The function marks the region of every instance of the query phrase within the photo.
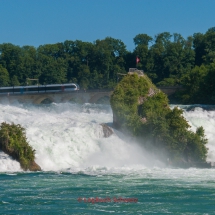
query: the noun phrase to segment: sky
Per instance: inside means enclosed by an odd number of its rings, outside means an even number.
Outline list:
[[[185,38],[199,32],[204,33],[210,28],[215,26],[215,0],[0,0],[0,44],[5,43],[10,43],[20,46],[28,45],[36,47],[46,44],[52,44],[69,40],[81,40],[85,42],[93,42],[99,39],[103,39],[110,37],[121,40],[126,46],[128,51],[133,51],[135,47],[133,39],[137,34],[147,34],[152,37],[162,32],[179,33]]]

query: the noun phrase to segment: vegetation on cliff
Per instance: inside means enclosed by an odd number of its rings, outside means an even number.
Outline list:
[[[141,137],[143,143],[147,149],[159,152],[159,154],[165,154],[173,161],[179,161],[183,160],[187,162],[191,162],[193,161],[198,162],[205,161],[207,153],[206,145],[207,141],[204,134],[204,129],[201,127],[197,128],[195,133],[190,130],[190,126],[183,116],[183,111],[177,108],[171,109],[168,104],[168,100],[166,95],[155,88],[146,75],[142,77],[138,77],[138,75],[126,75],[116,87],[111,97],[111,104],[113,111],[115,125],[122,130],[131,132],[135,137]]]
[[[21,166],[23,170],[33,170],[31,171],[41,170],[39,166],[34,162],[35,156],[35,150],[33,150],[31,146],[28,144],[26,136],[25,129],[20,125],[19,124],[15,125],[14,123],[10,124],[3,122],[0,126],[0,149],[11,156],[18,161],[19,161]]]

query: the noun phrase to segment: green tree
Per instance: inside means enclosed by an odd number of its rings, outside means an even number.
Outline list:
[[[22,54],[20,58],[20,62],[17,66],[17,69],[20,71],[22,71],[22,84],[26,84],[26,79],[29,78],[35,78],[33,79],[39,78],[39,77],[41,74],[41,66],[37,58],[37,50],[35,47],[31,46],[24,46],[20,49],[22,49]]]
[[[14,75],[11,79],[11,85],[14,86],[19,86],[20,84],[18,79],[16,75]]]
[[[23,74],[21,70],[19,68],[20,62],[21,64],[22,49],[18,46],[8,43],[3,43],[5,44],[0,45],[0,53],[1,51],[0,60],[0,65],[1,63],[3,67],[6,68],[11,78],[15,75],[21,83],[25,82],[23,79]]]
[[[215,27],[209,29],[208,30],[204,36],[205,38],[205,56],[203,56],[204,61],[206,64],[215,63]]]
[[[0,87],[10,86],[9,85],[10,81],[9,74],[7,70],[8,69],[3,68],[3,67],[0,63]]]
[[[215,63],[212,63],[207,66],[207,71],[205,75],[204,77],[203,75],[203,79],[199,87],[200,88],[199,93],[201,95],[201,99],[200,101],[204,102],[202,103],[211,104],[215,104],[215,71]]]
[[[146,71],[147,71],[148,67],[148,63],[149,55],[148,57],[149,47],[149,42],[152,42],[152,37],[151,37],[146,34],[139,34],[135,36],[133,40],[136,47],[135,46],[134,54],[136,57],[137,55],[140,60],[140,61],[137,66],[139,70],[140,69]],[[133,60],[135,59],[133,56]]]
[[[204,80],[204,78],[207,74],[207,68],[203,65],[200,67],[197,66],[194,68],[187,74],[183,77],[182,82],[183,86],[186,88],[186,92],[182,97],[183,102],[190,103],[197,101],[201,98],[201,94],[203,93],[200,88],[200,86]]]
[[[135,36],[133,40],[135,45],[135,46],[142,45],[148,46],[148,43],[152,41],[154,39],[146,34],[139,34]]]
[[[200,33],[194,33],[193,38],[194,38],[193,43],[193,45],[195,53],[195,65],[200,66],[202,65],[204,61],[203,56],[207,55],[206,54],[206,50],[205,49],[206,47],[204,34]]]

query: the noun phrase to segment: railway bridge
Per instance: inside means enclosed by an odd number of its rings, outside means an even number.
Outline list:
[[[108,105],[110,97],[113,91],[112,89],[110,90],[86,90],[88,91],[83,90],[66,92],[50,92],[36,93],[14,94],[4,94],[0,95],[0,103],[6,102],[12,104],[18,101],[18,102],[22,103],[41,104],[46,104],[54,102],[57,103],[71,102],[82,103],[107,103]],[[161,90],[169,96],[182,89],[181,87],[160,87],[159,89]]]

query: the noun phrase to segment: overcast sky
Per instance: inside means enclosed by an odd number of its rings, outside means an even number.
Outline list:
[[[134,47],[133,39],[137,34],[144,33],[154,38],[156,34],[164,32],[179,33],[185,38],[198,32],[205,33],[209,27],[215,27],[215,0],[0,0],[0,43],[10,43],[21,46],[26,45],[31,45],[37,47],[44,44],[51,44],[68,40],[81,40],[87,42],[92,42],[98,39],[103,39],[107,36],[122,40],[126,45],[128,50],[133,51]]]

